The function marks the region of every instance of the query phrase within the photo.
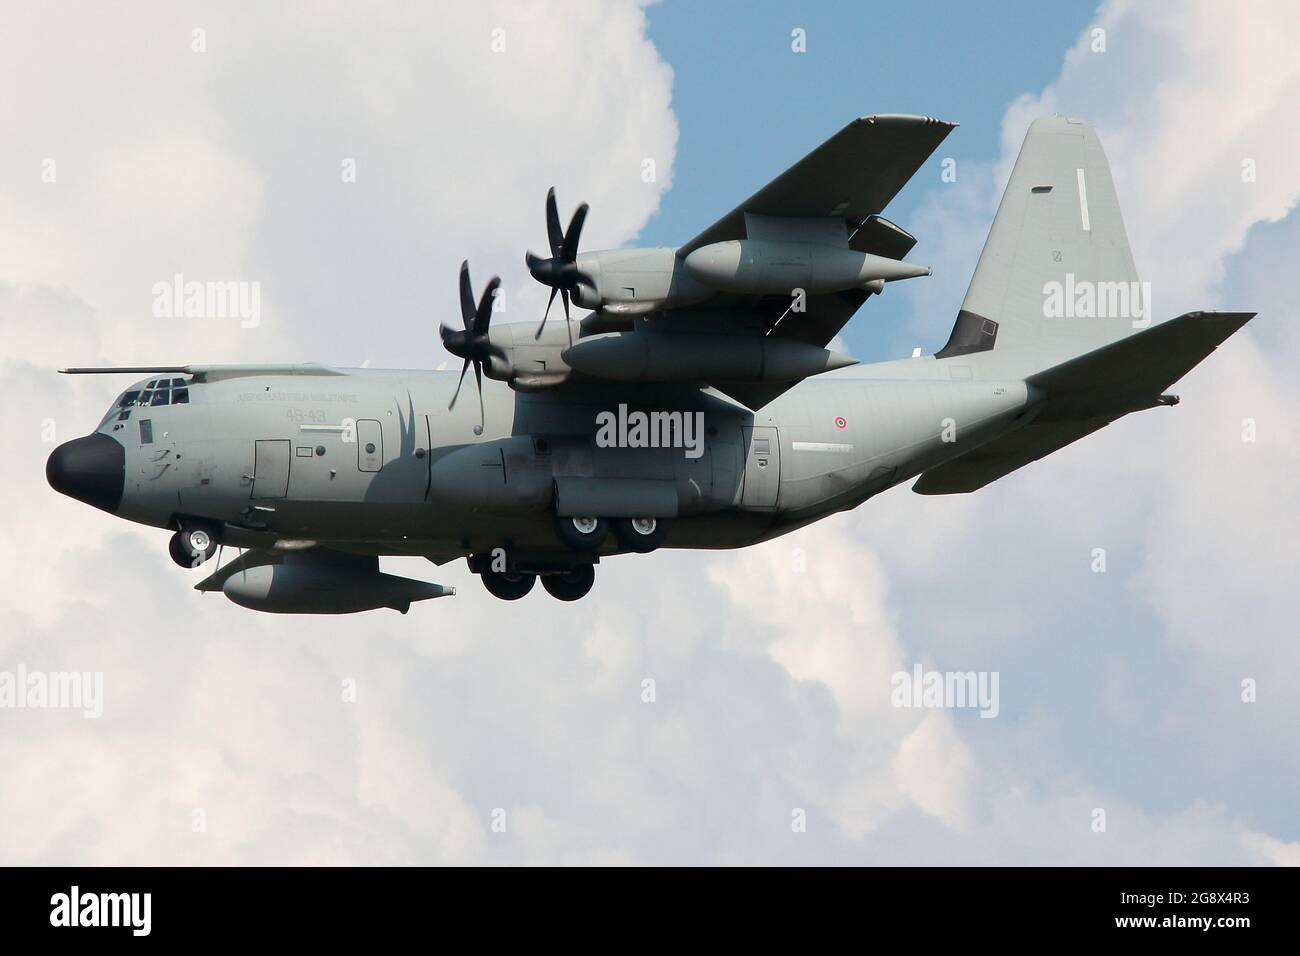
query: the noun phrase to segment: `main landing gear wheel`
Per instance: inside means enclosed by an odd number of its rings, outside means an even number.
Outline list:
[[[556,517],[556,529],[559,537],[572,548],[583,551],[593,551],[599,548],[609,533],[609,523],[605,518],[585,517]]]
[[[576,601],[585,596],[594,584],[594,565],[584,564],[563,573],[543,575],[542,580],[543,586],[551,596],[563,601]]]
[[[662,545],[667,536],[668,526],[666,521],[650,517],[641,518],[620,518],[613,521],[613,530],[619,542],[624,549],[639,553],[649,553]]]
[[[211,532],[204,527],[195,526],[182,529],[174,534],[169,542],[169,553],[175,563],[183,568],[194,568],[204,563],[215,555],[218,544]]]
[[[532,590],[536,580],[536,575],[529,573],[512,573],[496,571],[489,567],[480,572],[480,577],[487,590],[494,596],[503,600],[519,600]]]

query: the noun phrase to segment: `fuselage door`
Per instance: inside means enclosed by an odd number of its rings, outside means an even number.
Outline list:
[[[746,452],[745,472],[741,506],[753,508],[774,508],[777,502],[780,480],[780,448],[777,428],[770,426],[743,426],[743,440]]]
[[[287,495],[291,450],[291,441],[286,440],[255,440],[254,480],[252,484],[251,497],[260,499],[283,498]]]
[[[356,439],[359,470],[363,472],[377,472],[381,469],[384,459],[382,427],[380,421],[363,419],[356,422]]]

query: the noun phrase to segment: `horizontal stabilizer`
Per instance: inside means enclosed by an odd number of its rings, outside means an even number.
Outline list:
[[[1173,402],[1161,393],[1207,357],[1214,349],[1251,319],[1255,313],[1193,312],[1141,331],[1028,377],[1027,382],[1043,395],[1034,415],[1025,426],[924,473],[912,488],[919,494],[952,494],[972,492],[1099,429],[1130,412]]]
[[[935,468],[926,471],[913,486],[913,491],[927,495],[940,495],[970,493],[1109,424],[1114,419],[1100,418],[1083,422],[1032,423]]]
[[[1253,317],[1255,313],[1197,311],[1156,325],[1030,376],[1027,381],[1047,394],[1056,417],[1079,417],[1121,408],[1127,401],[1153,398],[1186,374]]]

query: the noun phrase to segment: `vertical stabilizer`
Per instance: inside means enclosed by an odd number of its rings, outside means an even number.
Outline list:
[[[993,350],[998,368],[1028,375],[1115,341],[1151,324],[1148,288],[1138,281],[1109,167],[1099,139],[1091,126],[1078,120],[1055,116],[1035,121],[1027,133],[948,344],[937,355],[941,359]]]

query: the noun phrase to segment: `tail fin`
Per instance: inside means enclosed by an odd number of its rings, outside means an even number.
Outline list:
[[[996,349],[999,370],[1022,375],[1032,374],[1125,337],[1151,321],[1147,287],[1138,282],[1109,167],[1095,130],[1081,121],[1055,116],[1034,121],[1027,133],[948,344],[936,355],[940,359]]]

